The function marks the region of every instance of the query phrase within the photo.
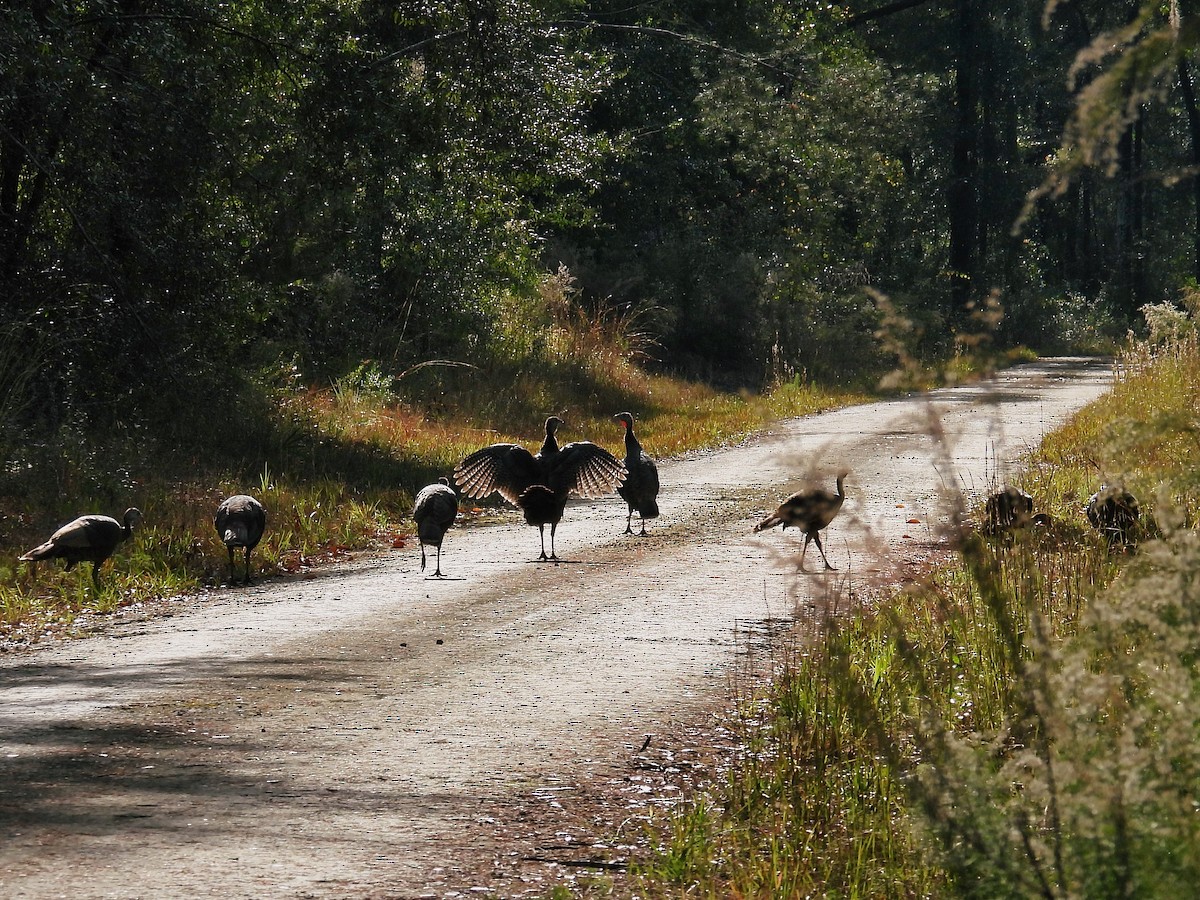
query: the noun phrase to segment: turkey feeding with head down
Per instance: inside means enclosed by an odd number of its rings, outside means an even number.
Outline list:
[[[1090,497],[1085,507],[1085,513],[1090,523],[1106,537],[1111,547],[1120,546],[1126,550],[1136,544],[1136,531],[1140,517],[1139,501],[1127,490],[1118,486],[1104,485]]]
[[[985,503],[985,516],[987,533],[995,535],[1003,534],[1016,529],[1028,527],[1034,519],[1033,508],[1034,504],[1033,497],[1027,493],[1010,486],[989,496]]]
[[[130,537],[133,529],[143,516],[139,509],[130,507],[125,511],[122,522],[105,515],[83,515],[57,529],[46,542],[21,555],[18,560],[35,563],[41,560],[59,558],[64,560],[68,571],[78,563],[89,561],[93,563],[92,577],[95,588],[99,588],[98,570],[113,553],[119,544]]]
[[[426,545],[434,546],[437,552],[434,577],[444,577],[440,570],[440,554],[445,533],[454,523],[458,510],[457,496],[450,486],[447,478],[441,477],[438,483],[431,484],[421,489],[416,496],[414,504],[413,517],[417,525],[418,537],[421,547],[421,572],[426,568]]]

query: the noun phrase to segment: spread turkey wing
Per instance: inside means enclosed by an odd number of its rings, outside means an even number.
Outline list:
[[[471,454],[456,466],[454,472],[455,480],[465,497],[484,498],[495,492],[513,505],[517,505],[517,499],[528,487],[542,481],[541,467],[530,452],[519,444],[501,443],[485,447]]]
[[[614,492],[625,476],[624,465],[605,449],[591,442],[582,441],[566,444],[556,456],[548,474],[548,486],[556,493],[574,493],[585,499],[601,497]]]

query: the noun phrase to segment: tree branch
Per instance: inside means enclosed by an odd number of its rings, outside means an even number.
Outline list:
[[[850,16],[843,25],[847,29],[851,29],[870,21],[881,18],[922,5],[930,0],[896,0],[896,1],[868,11]]]
[[[745,62],[790,76],[794,73],[768,62],[762,58],[750,55],[718,43],[701,39],[693,35],[657,27],[604,23],[582,20],[551,20],[529,23],[531,27],[551,30],[555,28],[590,29],[644,34],[674,40],[738,59]],[[466,33],[467,29],[459,29],[432,36],[389,53],[374,61],[372,66],[380,66],[404,57],[433,43],[460,37]]]

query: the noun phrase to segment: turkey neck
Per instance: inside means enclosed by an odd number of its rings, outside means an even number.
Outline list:
[[[642,448],[634,433],[633,426],[629,425],[626,429],[625,438],[625,446],[627,456],[637,457],[641,454]]]
[[[556,439],[555,430],[554,426],[548,424],[546,428],[546,435],[542,446],[538,454],[540,458],[545,459],[558,453],[560,449]]]

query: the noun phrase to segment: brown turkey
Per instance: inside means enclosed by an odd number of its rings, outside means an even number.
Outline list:
[[[829,562],[823,549],[819,532],[827,527],[839,512],[845,499],[844,481],[849,473],[844,471],[836,476],[836,493],[820,488],[805,488],[788,497],[775,511],[760,522],[755,528],[755,533],[781,524],[784,530],[789,526],[798,528],[806,535],[799,565],[800,571],[804,571],[804,558],[810,541],[814,541],[828,570],[836,569]]]
[[[434,577],[444,577],[440,570],[440,554],[445,533],[454,523],[458,510],[458,499],[447,478],[441,477],[438,483],[431,484],[421,489],[416,496],[414,504],[413,517],[417,525],[418,536],[421,547],[421,572],[426,568],[426,545],[434,546],[437,551],[436,564]]]
[[[1138,500],[1127,490],[1118,486],[1104,485],[1090,497],[1085,507],[1085,513],[1090,523],[1106,537],[1111,547],[1131,548],[1136,542],[1140,511]]]
[[[105,515],[83,515],[57,529],[46,542],[22,555],[19,560],[35,563],[41,560],[60,558],[66,561],[65,569],[69,571],[77,563],[89,561],[93,563],[92,577],[95,587],[99,588],[99,569],[112,554],[120,543],[130,537],[133,529],[142,518],[140,510],[131,507],[125,511],[122,522]]]
[[[216,531],[227,548],[230,572],[230,584],[235,581],[234,548],[244,549],[245,585],[251,582],[250,563],[251,553],[261,540],[265,531],[266,521],[266,511],[260,502],[252,496],[242,494],[231,496],[220,504],[215,514],[214,523]]]
[[[634,419],[632,413],[622,412],[612,417],[624,424],[626,453],[624,461],[627,477],[617,490],[628,506],[627,527],[624,533],[632,534],[631,521],[634,511],[638,512],[641,522],[640,536],[646,536],[645,521],[659,516],[657,498],[660,488],[659,476],[655,460],[644,451],[634,432]]]
[[[989,496],[985,503],[985,527],[988,534],[998,535],[1029,526],[1035,519],[1033,512],[1034,501],[1031,495],[1019,489],[1009,486]]]

